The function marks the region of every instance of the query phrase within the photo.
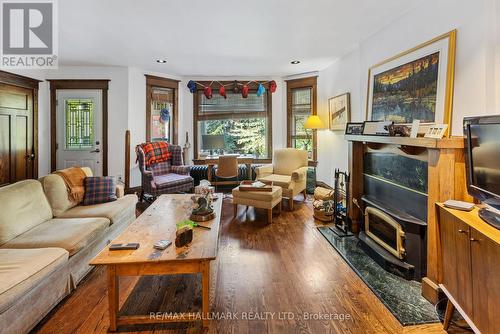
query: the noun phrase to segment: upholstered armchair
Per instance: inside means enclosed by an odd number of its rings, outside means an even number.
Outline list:
[[[150,165],[148,168],[145,163],[145,156],[140,144],[136,148],[138,163],[141,174],[141,184],[142,188],[140,196],[141,202],[144,198],[144,194],[148,194],[154,197],[164,194],[173,193],[192,192],[194,188],[194,183],[193,179],[190,175],[190,166],[183,165],[182,156],[182,148],[178,145],[169,145],[168,149],[171,154],[170,160]]]
[[[306,191],[308,163],[308,151],[289,148],[278,149],[273,152],[273,160],[272,165],[265,165],[256,169],[256,179],[259,180],[272,181],[274,185],[282,187],[282,196],[288,198],[290,210],[293,210],[293,197],[302,192],[305,200],[306,196],[305,189]]]

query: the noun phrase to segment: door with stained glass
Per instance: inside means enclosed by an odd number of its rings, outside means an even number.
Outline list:
[[[74,166],[89,167],[95,176],[102,176],[102,95],[101,90],[57,90],[57,156],[56,160],[57,170]]]

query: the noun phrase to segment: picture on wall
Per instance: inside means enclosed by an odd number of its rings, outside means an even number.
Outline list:
[[[329,126],[330,130],[346,130],[346,125],[350,120],[350,93],[345,93],[329,99]]]
[[[421,124],[450,124],[452,105],[456,31],[454,30],[382,62],[369,69],[367,109],[367,121],[391,121],[397,124],[410,124],[415,120],[419,120]]]
[[[439,53],[437,52],[381,73],[374,76],[373,89],[372,112],[372,120],[394,121],[396,123],[410,123],[417,119],[425,123],[433,123],[435,120],[435,115],[439,61]]]

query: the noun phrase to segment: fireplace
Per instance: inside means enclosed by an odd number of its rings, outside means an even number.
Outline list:
[[[365,211],[365,234],[372,239],[392,254],[400,259],[404,259],[405,255],[405,250],[403,246],[405,234],[401,225],[389,215],[374,207],[368,206]]]
[[[391,153],[366,152],[364,162],[364,193],[362,197],[365,215],[363,229],[359,234],[362,248],[378,263],[386,270],[410,280],[421,280],[426,273],[427,197],[427,174],[420,171],[426,170],[426,166],[422,166],[422,161]]]

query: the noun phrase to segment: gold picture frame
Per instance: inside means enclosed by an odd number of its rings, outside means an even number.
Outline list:
[[[451,130],[451,123],[453,104],[454,78],[455,74],[456,37],[457,31],[453,30],[436,37],[415,47],[389,58],[370,67],[368,73],[366,107],[366,120],[379,120],[380,114],[372,118],[373,112],[374,89],[375,76],[382,76],[382,79],[387,80],[383,75],[393,70],[396,74],[398,69],[408,65],[414,62],[422,61],[423,57],[436,57],[436,53],[439,60],[436,71],[436,82],[434,108],[434,122],[421,122],[421,125],[440,123],[441,124],[449,124],[444,137],[449,137]],[[397,122],[395,123],[410,124],[412,122]],[[386,120],[390,120],[391,115],[388,116]],[[394,83],[389,80],[390,84]]]
[[[333,131],[340,130],[344,131],[348,122],[350,122],[350,93],[349,92],[342,94],[338,95],[329,99],[329,129]]]

